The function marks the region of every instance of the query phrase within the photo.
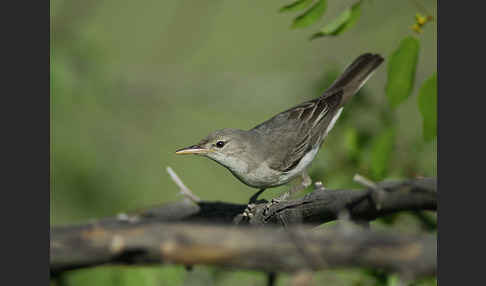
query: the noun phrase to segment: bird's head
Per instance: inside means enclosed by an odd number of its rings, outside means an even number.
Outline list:
[[[176,153],[181,155],[186,154],[193,154],[205,156],[231,169],[240,169],[248,167],[247,149],[254,139],[249,133],[249,131],[228,128],[219,130],[213,132],[203,139],[197,144],[177,150]]]

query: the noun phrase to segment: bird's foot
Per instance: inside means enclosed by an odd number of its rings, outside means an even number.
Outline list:
[[[256,206],[256,204],[252,203],[250,203],[250,205],[249,203],[243,212],[242,215],[249,218],[253,217],[253,212]]]
[[[248,223],[250,220],[254,215],[256,211],[256,208],[258,204],[267,203],[268,201],[264,199],[256,201],[253,203],[249,203],[242,213],[237,215],[234,219],[232,223],[237,224]]]
[[[272,198],[264,207],[263,213],[266,214],[268,213],[271,207],[282,202],[286,201],[290,196],[290,192],[284,192],[283,194],[276,198]]]
[[[233,220],[233,224],[237,225],[242,224],[247,224],[249,221],[251,217],[250,215],[251,213],[252,212],[247,209],[249,208],[246,208],[243,213],[241,213],[235,216]]]

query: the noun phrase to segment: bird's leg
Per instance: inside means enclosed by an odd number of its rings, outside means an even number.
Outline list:
[[[235,217],[234,222],[235,224],[239,224],[244,220],[246,221],[253,216],[253,212],[255,208],[257,203],[261,201],[259,201],[258,202],[258,197],[265,189],[263,188],[256,192],[250,199],[247,206],[243,212]],[[261,200],[264,202],[266,202],[266,200]]]
[[[258,191],[253,195],[252,196],[250,199],[248,204],[250,205],[251,204],[255,204],[257,201],[259,195],[264,191],[265,191],[265,188],[264,188],[262,189],[261,189]]]

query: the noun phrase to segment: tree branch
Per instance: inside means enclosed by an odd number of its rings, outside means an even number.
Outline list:
[[[260,203],[253,210],[253,216],[247,221],[251,224],[279,224],[283,220],[290,224],[300,224],[317,225],[337,219],[342,210],[348,212],[353,220],[372,220],[388,214],[401,211],[436,210],[437,206],[436,178],[424,178],[401,181],[386,181],[378,184],[385,194],[381,196],[373,196],[374,189],[350,190],[332,190],[320,188],[299,199],[284,201],[270,204]],[[186,201],[170,203],[132,214],[122,214],[116,217],[103,219],[98,223],[105,224],[119,224],[121,220],[153,222],[173,222],[177,221],[184,222],[213,223],[231,224],[236,216],[242,213],[248,205],[220,202],[201,201],[197,203]],[[380,198],[380,209],[376,204],[376,197]]]
[[[250,218],[249,223],[254,224],[279,223],[292,224],[300,223],[316,225],[337,219],[340,213],[344,211],[348,212],[353,220],[369,221],[391,213],[407,210],[436,210],[437,206],[436,197],[436,178],[426,178],[397,182],[386,181],[378,184],[379,189],[353,190],[329,190],[321,188],[307,195],[300,199],[280,202],[275,204],[265,205],[260,203],[253,212],[255,214]],[[374,196],[375,192],[384,192],[378,196]]]
[[[236,227],[154,222],[147,224],[134,223],[122,226],[101,226],[96,224],[76,228],[70,227],[54,228],[51,234],[50,265],[51,273],[56,274],[66,270],[105,264],[127,264],[170,263],[188,265],[200,264],[215,265],[230,268],[256,269],[268,272],[295,272],[301,270],[317,270],[341,267],[363,267],[378,268],[388,271],[398,272],[409,277],[417,277],[425,275],[435,275],[437,246],[435,236],[409,236],[369,230],[353,225],[338,225],[325,229],[313,230],[308,227],[293,227],[285,229],[274,227]]]
[[[360,190],[330,190],[319,188],[300,199],[279,202],[259,203],[252,210],[252,214],[245,222],[251,225],[268,225],[264,228],[234,226],[232,221],[246,209],[247,205],[218,202],[192,202],[188,200],[172,203],[131,214],[120,214],[115,217],[101,219],[90,224],[52,227],[51,232],[50,265],[52,274],[57,274],[66,270],[111,263],[150,263],[207,264],[261,270],[267,272],[314,270],[338,267],[376,267],[415,276],[435,274],[436,241],[434,237],[415,237],[390,234],[354,227],[331,228],[320,234],[307,228],[337,219],[344,211],[353,220],[371,220],[390,213],[407,210],[433,210],[437,209],[435,177],[394,182],[383,182],[378,184],[383,196],[372,196],[376,188]],[[284,222],[287,229],[271,227]]]

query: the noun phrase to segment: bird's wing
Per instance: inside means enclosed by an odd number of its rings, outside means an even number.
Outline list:
[[[342,94],[342,90],[330,90],[318,98],[303,103],[279,114],[252,129],[261,134],[263,139],[267,142],[265,151],[266,161],[270,168],[280,171],[287,172],[293,169],[300,161],[308,151],[321,145],[327,134],[327,129],[330,125],[334,116],[339,110]]]
[[[367,53],[360,56],[350,65],[345,70],[324,94],[318,98],[309,101],[276,115],[276,116],[252,129],[261,134],[263,139],[267,141],[264,152],[268,165],[273,169],[281,171],[290,171],[298,164],[305,154],[313,148],[320,146],[335,122],[340,113],[340,108],[363,86],[379,65],[384,61],[380,55]]]

